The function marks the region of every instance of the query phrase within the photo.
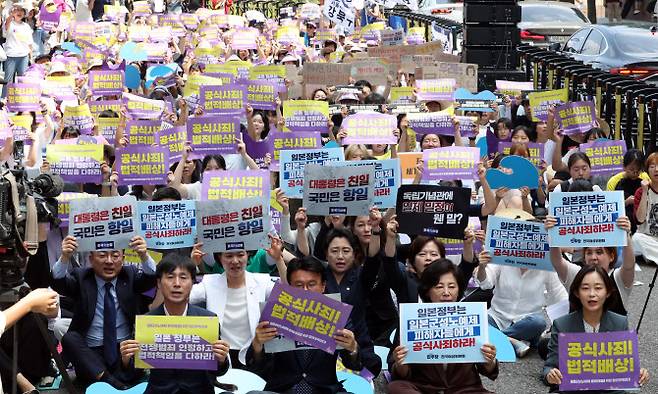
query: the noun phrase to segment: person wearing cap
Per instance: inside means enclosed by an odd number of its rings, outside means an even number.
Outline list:
[[[4,47],[7,57],[4,66],[5,75],[4,78],[6,82],[13,82],[16,75],[22,76],[27,69],[30,55],[33,47],[32,30],[30,26],[24,20],[29,6],[24,3],[15,3],[12,8],[10,15],[3,24],[3,33],[6,40]],[[7,85],[5,84],[2,91],[2,98],[6,97],[7,91]]]
[[[308,48],[311,44],[311,39],[315,37],[316,32],[317,28],[317,24],[313,21],[307,21],[306,24],[306,32],[302,33],[302,35],[304,39],[304,45]]]

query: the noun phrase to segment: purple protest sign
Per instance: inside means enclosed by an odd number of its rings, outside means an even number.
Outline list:
[[[272,162],[270,166],[271,170],[277,171],[279,167],[280,150],[305,149],[314,149],[322,147],[321,134],[316,132],[270,132],[268,138],[270,145],[270,149],[272,153]]]
[[[182,153],[185,146],[185,142],[187,141],[187,133],[186,126],[174,126],[174,127],[163,129],[158,133],[158,144],[168,148],[170,153],[169,158],[169,166],[176,162],[179,162],[182,157]]]
[[[256,197],[269,198],[270,194],[270,175],[269,171],[263,170],[234,170],[228,171],[221,170],[217,171],[208,171],[204,172],[201,192],[201,201],[222,199],[223,200],[232,200]]]
[[[476,173],[477,163],[479,163],[479,148],[463,147],[450,146],[450,147],[431,149],[423,151],[424,170],[423,175],[423,180],[468,180],[475,179]]]
[[[229,85],[220,85],[201,86],[199,95],[200,99],[200,104],[205,113],[226,113],[227,111],[234,112],[243,112],[247,98],[247,87],[236,84]]]
[[[23,83],[7,83],[7,109],[11,112],[40,112],[40,104],[41,88],[39,84]]]
[[[261,314],[261,321],[268,321],[270,327],[275,327],[278,333],[286,338],[300,342],[329,353],[334,353],[336,349],[336,342],[333,336],[337,330],[344,329],[353,306],[331,299],[323,294],[312,291],[295,288],[277,282]],[[304,322],[314,322],[308,325]]]
[[[157,140],[158,133],[161,129],[163,123],[159,120],[131,120],[126,123],[125,132],[125,137],[130,145],[147,145],[149,146],[155,144]]]
[[[449,115],[434,112],[436,113],[413,113],[407,114],[407,119],[409,123],[409,127],[415,131],[417,135],[421,135],[430,133],[439,135],[454,136],[455,132],[455,127],[452,121],[452,117]]]
[[[395,116],[391,115],[375,113],[367,113],[363,112],[350,115],[344,119],[341,127],[345,129],[347,135],[342,141],[342,145],[359,144],[396,144],[398,141],[394,133],[397,126],[397,120]]]
[[[627,149],[625,141],[613,141],[605,139],[601,139],[590,143],[580,145],[580,151],[585,152],[590,159],[591,165],[591,176],[608,175],[613,175],[623,171],[623,158]]]
[[[101,71],[89,71],[89,86],[93,94],[101,96],[116,95],[120,95],[123,91],[125,84],[125,76],[123,71],[119,70],[105,70]]]
[[[163,185],[167,184],[167,176],[169,168],[169,151],[167,147],[157,146],[136,146],[128,145],[127,147],[117,149],[116,155],[118,178],[119,185]]]
[[[258,48],[257,41],[258,35],[259,33],[257,29],[251,28],[244,28],[240,29],[236,29],[232,37],[231,47],[235,50],[249,50]]]
[[[417,99],[421,101],[452,101],[456,84],[456,80],[452,78],[442,78],[444,79],[421,80],[416,80],[417,95]]]
[[[540,168],[544,159],[544,143],[528,143],[522,145],[526,145],[529,155],[527,158],[530,161],[538,168]],[[506,155],[509,155],[511,151],[511,147],[515,144],[510,141],[500,141],[498,144],[498,151]]]
[[[278,84],[267,81],[258,81],[248,80],[243,83],[247,90],[247,102],[255,109],[272,110],[276,110],[276,103],[275,101],[278,96]]]
[[[555,110],[555,120],[558,128],[562,130],[564,135],[569,135],[586,133],[592,128],[596,126],[596,115],[594,103],[590,101],[582,101],[580,102],[570,102],[557,107]]]
[[[243,141],[245,144],[247,152],[252,159],[256,162],[260,169],[267,169],[266,157],[269,153],[271,159],[272,153],[271,148],[271,144],[266,140],[255,142],[247,133],[243,133]]]
[[[53,3],[49,4],[49,6],[46,6],[46,2],[43,2],[40,9],[38,16],[42,24],[41,27],[45,30],[51,32],[57,31],[56,30],[59,25],[61,13],[61,9]]]
[[[616,332],[582,333],[560,333],[558,338],[559,360],[559,369],[563,376],[559,391],[580,390],[608,390],[639,389],[640,362],[639,355],[638,337],[636,331],[620,331]]]
[[[160,119],[165,108],[164,101],[147,99],[130,93],[123,93],[123,103],[127,110],[129,116],[134,119]]]
[[[237,144],[236,140],[239,138],[240,122],[238,117],[234,115],[212,116],[199,116],[188,119],[187,126],[187,141],[191,142],[191,145],[195,153],[195,156],[213,154],[232,154],[237,152]]]

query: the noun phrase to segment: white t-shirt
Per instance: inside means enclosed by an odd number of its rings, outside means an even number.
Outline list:
[[[17,23],[13,20],[4,32],[6,39],[4,46],[4,49],[8,57],[24,57],[29,55],[31,46],[33,46],[33,31],[29,25],[25,22]]]
[[[183,184],[182,183],[183,189],[184,187],[187,193],[187,199],[190,200],[200,200],[201,198],[201,191],[202,185],[200,181],[190,184]]]
[[[626,288],[621,277],[621,269],[614,269],[612,277],[618,289],[624,308],[628,309],[628,303],[630,296],[632,287]],[[582,268],[578,265],[573,263],[569,263],[568,266],[567,276],[565,282],[563,283],[568,292],[571,287],[573,281],[578,273]]]
[[[251,334],[250,330],[247,303],[247,291],[245,286],[237,289],[231,288],[227,288],[227,300],[222,324],[221,325],[221,337],[229,343],[231,349],[239,350],[249,345],[251,338]]]

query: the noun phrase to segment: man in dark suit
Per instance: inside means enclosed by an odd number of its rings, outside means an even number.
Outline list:
[[[142,263],[140,267],[123,265],[124,257],[122,250],[89,252],[89,268],[72,268],[72,257],[76,252],[78,245],[75,237],[67,236],[62,243],[62,255],[53,267],[52,272],[53,277],[52,288],[60,294],[76,300],[72,321],[68,331],[62,338],[63,349],[75,367],[77,378],[84,382],[104,381],[119,389],[125,389],[125,380],[120,371],[119,343],[132,335],[136,315],[138,311],[138,296],[155,286],[155,264],[148,254],[145,240],[138,235],[131,240],[130,246],[140,256]]]
[[[156,274],[158,287],[164,299],[164,303],[148,313],[148,315],[165,316],[206,316],[215,317],[215,314],[205,309],[189,304],[189,298],[192,287],[195,282],[196,267],[189,257],[176,253],[172,253],[163,258],[157,267]],[[228,370],[229,364],[227,357],[229,350],[229,344],[222,340],[216,340],[211,347],[217,363],[216,369],[208,371],[168,369],[155,369],[151,371],[145,393],[196,394],[214,394],[213,383],[216,377],[222,375]],[[134,357],[139,351],[139,343],[135,340],[127,340],[120,343],[120,347],[123,367],[128,371],[134,371]]]
[[[247,369],[259,375],[267,382],[265,388],[268,392],[287,393],[333,393],[346,392],[336,376],[336,362],[339,355],[345,367],[357,371],[364,367],[364,361],[374,357],[373,345],[366,332],[353,332],[348,329],[337,330],[334,336],[337,343],[342,349],[330,354],[318,349],[289,351],[277,353],[264,353],[264,343],[274,338],[277,334],[276,328],[269,326],[269,322],[263,321],[256,327],[256,335],[246,355]],[[326,273],[322,263],[311,257],[300,259],[294,259],[288,264],[287,281],[291,286],[323,294],[326,286]],[[346,326],[351,326],[351,315]],[[382,368],[379,360],[378,370]]]

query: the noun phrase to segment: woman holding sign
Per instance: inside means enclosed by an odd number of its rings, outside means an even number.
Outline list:
[[[553,386],[562,384],[564,371],[559,370],[558,337],[560,333],[569,332],[580,332],[591,333],[629,330],[627,317],[619,315],[610,311],[612,296],[615,292],[615,285],[604,269],[597,265],[591,265],[580,270],[574,279],[570,289],[569,296],[570,308],[573,312],[557,319],[553,323],[549,345],[549,354],[544,366],[543,377],[546,384]],[[647,370],[642,368],[639,375],[639,384],[644,385],[649,379],[649,374]],[[617,393],[625,391],[605,391]]]
[[[617,262],[617,247],[586,247],[583,251],[583,261],[579,264],[570,262],[563,258],[561,247],[550,247],[550,253],[551,261],[560,280],[564,285],[566,289],[570,288],[582,266],[599,266],[613,281],[614,291],[610,297],[609,304],[610,310],[621,315],[627,315],[625,306],[628,304],[634,281],[635,269],[635,258],[630,234],[631,226],[630,220],[623,215],[616,222],[617,227],[627,232],[627,245],[623,249],[622,255],[623,263],[622,267],[618,269],[614,268]],[[547,230],[557,226],[557,219],[552,216],[547,216],[545,226]]]
[[[389,368],[393,381],[386,386],[389,394],[433,394],[439,392],[454,394],[465,393],[492,393],[483,387],[480,375],[483,375],[494,381],[498,375],[498,363],[496,359],[496,347],[486,343],[481,349],[486,363],[432,364],[405,364],[405,358],[409,350],[404,346],[397,346],[389,354]],[[432,263],[421,275],[419,286],[419,293],[422,300],[429,303],[450,302],[456,302],[462,298],[464,291],[463,281],[461,274],[452,262],[446,259],[441,259]],[[396,343],[400,344],[397,338]]]

